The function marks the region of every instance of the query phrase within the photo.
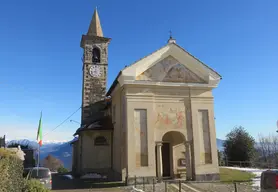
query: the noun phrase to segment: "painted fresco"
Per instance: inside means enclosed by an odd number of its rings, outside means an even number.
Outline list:
[[[171,108],[169,109],[161,112],[157,112],[156,120],[155,125],[158,127],[166,127],[167,129],[167,125],[170,128],[181,128],[185,127],[185,113],[184,109],[175,109]]]
[[[190,83],[203,83],[204,81],[200,79],[197,75],[187,69],[184,65],[180,64],[176,64],[178,65],[173,66],[168,72],[163,80],[163,82],[173,82]]]
[[[171,56],[167,57],[167,58],[156,64],[138,76],[137,75],[136,80],[152,81],[157,82],[170,82],[189,83],[204,83],[204,80],[203,80],[183,65],[179,63],[176,59]]]

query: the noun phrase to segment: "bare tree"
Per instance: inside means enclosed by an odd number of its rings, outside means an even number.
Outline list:
[[[61,162],[62,161],[56,158],[51,155],[49,155],[44,159],[43,164],[43,166],[48,168],[52,171],[57,171],[58,169],[59,168],[63,166],[63,163]]]
[[[278,136],[273,134],[271,134],[267,136],[265,136],[261,134],[259,134],[258,139],[258,147],[257,145],[258,155],[257,160],[259,164],[263,167],[274,167],[276,168],[278,164]]]

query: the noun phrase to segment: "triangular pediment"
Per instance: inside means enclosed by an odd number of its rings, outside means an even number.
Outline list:
[[[187,68],[184,64],[182,64],[172,56],[168,56],[168,57],[157,63],[136,77],[136,80],[146,81],[161,82],[167,82],[186,83],[205,83],[205,81],[193,72]]]
[[[125,84],[148,84],[174,86],[190,86],[195,86],[194,83],[197,86],[217,87],[221,77],[218,73],[185,50],[181,47],[175,43],[169,43],[158,50],[150,54],[130,65],[121,70],[116,79],[109,90],[107,94],[110,94],[118,84],[120,85],[116,87],[120,87]]]

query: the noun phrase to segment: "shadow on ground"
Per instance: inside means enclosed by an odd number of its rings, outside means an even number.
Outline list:
[[[54,174],[52,176],[52,190],[56,190],[75,189],[81,189],[100,188],[104,188],[121,187],[125,186],[125,183],[121,182],[102,182],[90,180],[89,179],[83,180],[77,178],[75,179],[69,179],[65,177],[62,176],[64,175]]]

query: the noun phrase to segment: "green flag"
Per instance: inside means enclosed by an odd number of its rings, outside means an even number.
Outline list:
[[[42,146],[42,126],[41,122],[42,118],[42,114],[41,112],[40,121],[39,119],[39,124],[37,134],[37,141],[40,146]]]

